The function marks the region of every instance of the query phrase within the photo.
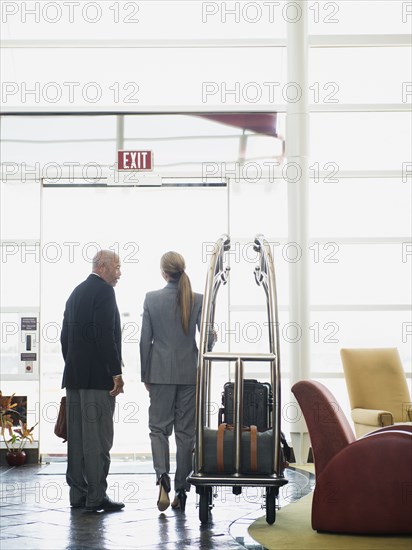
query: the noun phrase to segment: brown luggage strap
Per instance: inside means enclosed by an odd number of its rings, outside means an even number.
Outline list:
[[[257,472],[258,468],[257,451],[257,426],[251,424],[250,429],[250,461],[251,471],[253,472]]]
[[[217,469],[218,473],[223,473],[224,471],[224,433],[227,426],[227,423],[223,423],[218,426],[217,441]]]
[[[229,425],[225,423],[221,423],[218,427],[217,440],[217,473],[224,473],[224,436],[225,430],[232,430],[234,429],[233,425]],[[257,472],[258,468],[257,451],[257,428],[255,425],[251,425],[250,428],[242,428],[242,432],[250,430],[250,467],[252,472]]]

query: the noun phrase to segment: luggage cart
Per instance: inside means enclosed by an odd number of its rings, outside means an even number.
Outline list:
[[[254,242],[254,249],[259,255],[259,263],[254,272],[256,283],[264,289],[266,297],[269,335],[269,352],[261,354],[239,353],[225,353],[208,351],[209,334],[213,327],[217,294],[221,285],[227,283],[230,267],[224,267],[224,255],[230,248],[230,237],[224,234],[215,244],[209,265],[204,296],[200,337],[196,395],[196,437],[193,472],[186,480],[196,487],[196,491],[199,495],[199,518],[202,524],[209,521],[209,512],[213,505],[213,486],[231,486],[233,494],[240,495],[243,487],[251,486],[266,488],[265,502],[266,506],[266,520],[268,524],[274,524],[276,517],[276,502],[279,492],[279,488],[289,482],[284,478],[280,442],[280,365],[278,319],[275,274],[272,256],[268,243],[262,235],[256,235]],[[269,362],[270,366],[270,377],[274,400],[271,412],[271,425],[272,451],[270,474],[242,474],[242,432],[244,363],[251,361]],[[232,474],[209,472],[205,462],[205,430],[210,429],[210,409],[209,405],[211,393],[211,368],[213,362],[235,362],[234,398],[233,467]]]

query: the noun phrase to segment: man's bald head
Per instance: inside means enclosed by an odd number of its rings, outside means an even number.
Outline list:
[[[93,258],[92,268],[93,272],[97,274],[109,284],[114,287],[117,283],[121,275],[120,266],[120,260],[118,255],[114,251],[110,250],[100,250]]]

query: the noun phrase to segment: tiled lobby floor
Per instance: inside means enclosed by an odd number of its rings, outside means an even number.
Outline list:
[[[112,470],[119,473],[110,474],[108,493],[111,498],[125,502],[126,506],[122,511],[114,513],[88,513],[83,510],[69,508],[68,490],[63,473],[65,465],[50,464],[50,474],[46,475],[48,465],[26,465],[22,467],[4,467],[0,468],[1,482],[1,533],[0,550],[80,550],[143,549],[147,550],[192,549],[236,549],[261,550],[262,546],[248,536],[247,528],[255,519],[264,515],[261,488],[244,488],[240,496],[233,495],[231,488],[218,487],[210,522],[206,525],[200,525],[196,504],[197,496],[194,489],[189,493],[185,513],[169,508],[162,514],[156,508],[157,495],[154,474],[148,473],[148,465],[129,468],[133,473],[123,473],[125,468],[116,468],[116,464],[112,461]],[[283,506],[309,492],[314,486],[313,475],[289,468],[285,473],[290,483],[281,489],[280,502]]]

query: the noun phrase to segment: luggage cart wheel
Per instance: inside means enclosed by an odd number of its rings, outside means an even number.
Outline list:
[[[278,495],[279,489],[278,487],[266,487],[266,522],[271,525],[271,524],[275,523],[276,515],[276,500]]]
[[[212,506],[212,487],[203,487],[201,492],[199,494],[199,518],[201,523],[204,524],[209,521],[209,510]]]

